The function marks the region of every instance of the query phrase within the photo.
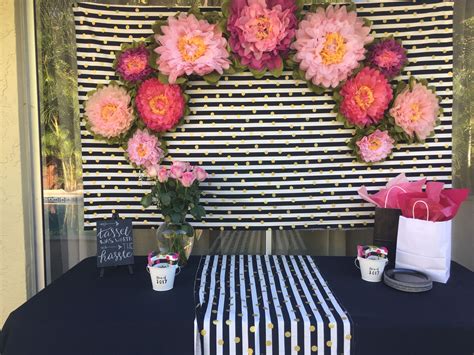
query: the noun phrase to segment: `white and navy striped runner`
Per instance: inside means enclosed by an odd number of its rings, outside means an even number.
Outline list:
[[[352,326],[349,316],[338,302],[325,281],[311,256],[287,256],[267,255],[261,256],[239,255],[202,256],[196,276],[195,287],[196,316],[195,327],[195,354],[213,354],[328,354],[332,355],[351,354]]]
[[[198,79],[191,81],[188,90],[191,113],[177,130],[166,135],[170,157],[199,164],[211,173],[209,180],[202,185],[206,218],[194,226],[201,228],[232,230],[322,228],[361,228],[373,224],[373,207],[358,198],[357,191],[362,184],[373,190],[385,185],[388,179],[402,172],[412,177],[422,176],[451,184],[452,84],[452,62],[453,50],[452,31],[453,3],[439,0],[358,3],[358,14],[373,21],[374,37],[392,36],[401,40],[408,51],[409,64],[401,77],[405,81],[410,76],[428,80],[437,91],[444,111],[434,137],[427,139],[426,144],[397,146],[392,159],[373,166],[357,163],[346,146],[352,132],[335,121],[334,102],[329,91],[320,96],[309,91],[304,82],[293,80],[289,71],[278,80],[270,76],[257,80],[248,73],[224,77],[217,86]],[[153,33],[152,25],[157,20],[187,9],[150,6],[129,6],[97,4],[83,2],[74,7],[77,48],[78,86],[81,114],[88,91],[117,78],[112,67],[115,52],[122,44],[147,38]],[[81,132],[83,168],[85,229],[94,228],[96,221],[110,217],[113,212],[132,219],[135,227],[154,227],[163,220],[157,208],[142,209],[140,197],[149,190],[149,183],[140,181],[137,170],[128,164],[122,149],[93,139],[82,121]],[[203,12],[217,9],[204,7]]]

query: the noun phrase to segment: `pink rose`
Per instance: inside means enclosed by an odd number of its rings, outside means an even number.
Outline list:
[[[197,180],[201,182],[205,180],[208,176],[207,172],[202,168],[200,167],[196,167],[195,169],[194,167],[194,172],[196,175]]]
[[[158,179],[159,182],[163,183],[167,181],[169,177],[170,173],[165,166],[160,167],[160,168],[157,173]]]
[[[186,171],[191,170],[191,165],[187,162],[176,161],[174,162],[173,162],[172,166],[176,166],[182,169],[184,171],[182,172]]]
[[[182,167],[178,165],[173,164],[170,168],[170,177],[171,177],[175,179],[180,179],[185,171],[185,168]]]
[[[185,187],[189,187],[193,184],[196,179],[196,176],[194,172],[186,172],[184,173],[183,173],[181,178],[180,180],[183,186]]]
[[[158,169],[161,167],[158,165],[150,165],[146,170],[146,174],[151,178],[155,178],[157,176],[158,172]]]

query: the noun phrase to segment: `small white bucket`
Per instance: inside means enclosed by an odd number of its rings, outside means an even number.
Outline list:
[[[383,258],[379,258],[374,256],[374,257],[365,258],[357,257],[355,260],[355,266],[361,270],[361,275],[363,280],[370,282],[381,282],[383,273],[386,265],[389,259]],[[359,262],[360,266],[356,263]]]
[[[165,263],[161,263],[153,266],[154,267],[147,266],[147,269],[150,274],[153,290],[158,291],[167,291],[172,289],[174,284],[175,275],[179,274],[181,268],[177,265],[172,265]]]

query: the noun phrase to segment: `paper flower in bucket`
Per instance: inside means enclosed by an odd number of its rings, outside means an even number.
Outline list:
[[[150,252],[148,255],[148,266],[152,267],[153,266],[159,264],[163,264],[177,265],[179,260],[179,254],[177,253],[160,254],[156,252]]]
[[[380,258],[387,258],[388,255],[388,251],[386,247],[381,247],[370,245],[357,245],[357,255],[362,258],[368,258],[372,256],[373,257],[374,256]]]

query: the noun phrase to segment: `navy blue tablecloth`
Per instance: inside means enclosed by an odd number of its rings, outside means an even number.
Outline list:
[[[195,276],[200,257],[191,257],[189,264],[177,278],[173,291],[160,293],[152,291],[149,276],[145,269],[146,258],[135,257],[135,275],[129,275],[126,268],[107,270],[104,278],[99,280],[95,257],[86,259],[12,313],[4,324],[0,341],[0,352],[4,355],[22,355],[109,354],[113,355],[148,354],[193,354],[194,344],[194,305],[193,292]],[[421,294],[409,294],[390,289],[381,283],[373,284],[362,281],[359,272],[353,265],[353,257],[315,257],[316,264],[338,299],[348,312],[353,322],[353,354],[454,355],[472,355],[474,351],[474,273],[455,263],[451,266],[451,278],[446,285],[435,283],[432,291]]]

